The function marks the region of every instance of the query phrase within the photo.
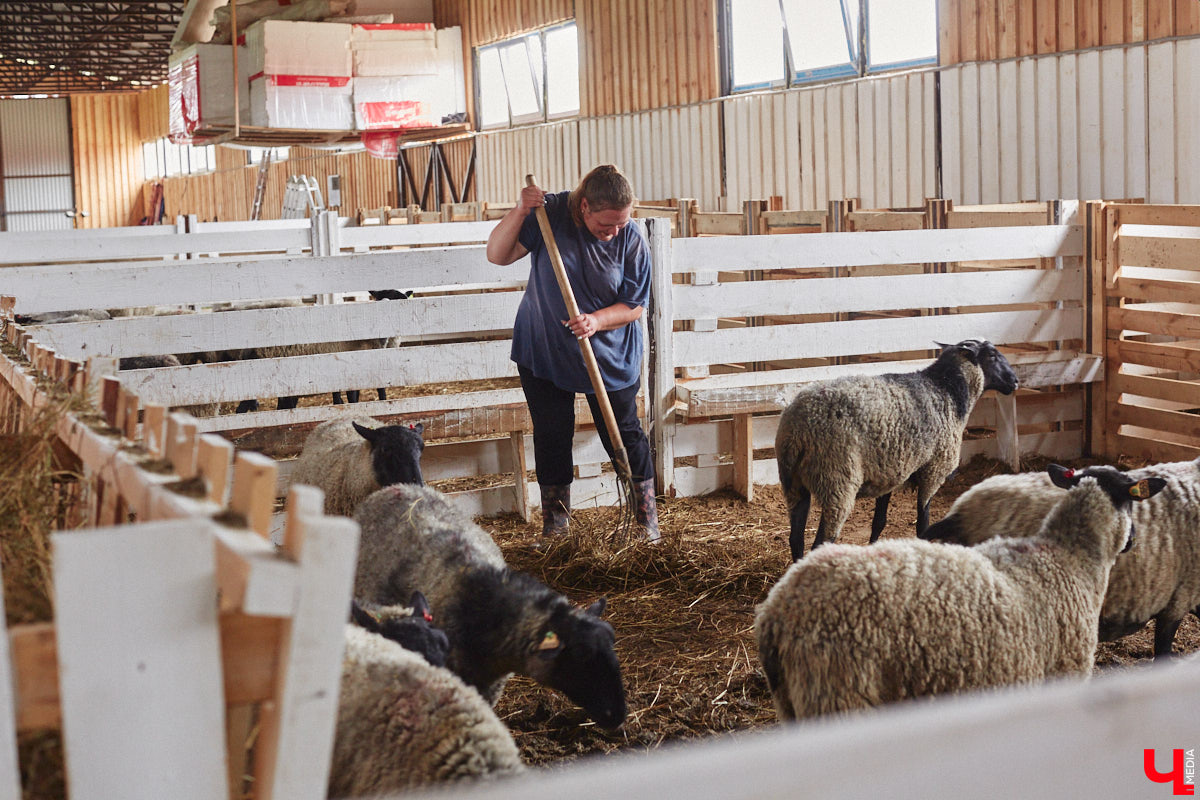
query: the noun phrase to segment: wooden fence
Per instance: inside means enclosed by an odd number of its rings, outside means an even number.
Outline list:
[[[194,420],[139,401],[113,378],[90,374],[84,365],[46,351],[8,319],[0,357],[0,402],[6,432],[13,432],[64,392],[82,393],[89,385],[103,401],[103,415],[68,412],[58,418],[55,429],[84,485],[73,517],[93,530],[52,534],[55,622],[13,627],[0,641],[0,798],[18,798],[14,731],[61,729],[66,752],[66,779],[71,798],[241,798],[246,779],[253,781],[257,798],[323,798],[330,761],[345,626],[357,548],[358,526],[350,519],[323,516],[321,491],[299,486],[290,491],[279,550],[266,539],[275,498],[275,462],[258,454],[240,453],[218,436],[198,436]]]

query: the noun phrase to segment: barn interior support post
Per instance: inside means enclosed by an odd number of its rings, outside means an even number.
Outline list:
[[[469,199],[474,182],[477,153],[477,146],[476,141],[473,137],[466,171],[463,182],[462,192],[461,196],[464,202]]]
[[[431,146],[431,156],[435,154],[439,164],[439,171],[443,175],[451,197],[451,202],[456,203],[461,202],[459,193],[439,142],[434,142]]]

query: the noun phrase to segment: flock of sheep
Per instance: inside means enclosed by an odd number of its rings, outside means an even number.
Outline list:
[[[760,661],[781,721],[873,707],[903,699],[1040,681],[1053,676],[1087,677],[1093,667],[1097,641],[1127,634],[1155,619],[1155,656],[1166,656],[1182,616],[1200,609],[1200,460],[1127,472],[1102,466],[991,478],[962,495],[942,521],[929,524],[929,501],[958,464],[962,433],[975,402],[986,389],[1014,392],[1018,380],[1007,360],[987,341],[969,340],[944,347],[934,364],[918,372],[826,381],[806,385],[782,415],[775,449],[790,519],[793,562],[758,607],[754,623]],[[562,693],[605,729],[620,727],[628,712],[612,626],[603,620],[604,600],[582,609],[535,578],[508,568],[494,538],[421,480],[421,428],[343,417],[322,424],[308,437],[292,478],[324,489],[327,512],[353,515],[362,530],[351,620],[348,624],[330,796],[366,795],[442,781],[520,773],[525,769],[511,735],[492,710],[509,676],[517,673]],[[855,497],[877,498],[870,542],[884,529],[890,493],[907,482],[917,485],[917,537],[894,538],[864,547],[835,544]],[[822,510],[813,550],[802,558],[805,526],[814,495]]]

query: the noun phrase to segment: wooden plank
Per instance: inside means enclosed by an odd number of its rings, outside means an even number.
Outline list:
[[[400,336],[412,341],[443,334],[486,333],[509,331],[523,292],[491,292],[487,293],[412,298],[408,300],[291,307],[149,317],[135,317],[106,321],[72,323],[30,327],[40,340],[73,357],[92,355],[123,357],[140,355],[195,353],[330,342],[354,342]]]
[[[1109,389],[1115,395],[1128,394],[1180,403],[1200,405],[1200,385],[1195,382],[1162,377],[1130,374],[1118,371],[1109,379]]]
[[[63,715],[64,748],[71,754],[65,767],[72,798],[227,798],[221,665],[215,600],[215,574],[211,522],[194,520],[94,531],[87,536],[53,534],[57,644]]]
[[[935,317],[903,318],[805,324],[801,342],[793,326],[729,329],[705,333],[677,333],[675,366],[684,366],[752,361],[770,352],[775,360],[874,354],[924,348],[936,341],[955,342],[968,338],[985,338],[997,344],[1058,341],[1082,338],[1084,331],[1081,311],[1048,310],[948,315]]]
[[[17,738],[17,707],[20,699],[17,693],[18,685],[14,679],[16,674],[16,662],[12,657],[12,649],[7,635],[0,635],[0,800],[19,800],[22,796],[18,763]],[[0,620],[6,619],[3,593],[0,593]]]
[[[996,404],[999,411],[997,425],[996,436],[999,460],[1007,464],[1013,472],[1020,472],[1020,459],[1019,440],[1017,426],[1017,399],[1015,391],[1012,395],[996,397]]]
[[[1200,303],[1200,281],[1164,280],[1124,274],[1133,270],[1122,270],[1122,276],[1116,280],[1114,288],[1108,291],[1108,296],[1124,298],[1133,301],[1164,302],[1181,302]]]
[[[186,405],[237,400],[253,397],[316,394],[366,386],[394,386],[449,382],[468,378],[505,377],[517,374],[515,367],[509,359],[510,343],[505,341],[405,347],[400,348],[191,366],[178,368],[123,372],[123,380],[140,396],[171,405]]]
[[[1119,266],[1140,266],[1171,269],[1192,270],[1200,269],[1200,238],[1192,239],[1144,236],[1130,236],[1119,234],[1117,244],[1117,250],[1114,255]]]
[[[289,496],[289,519],[282,546],[284,552],[299,563],[301,590],[294,616],[281,627],[280,662],[273,704],[260,710],[259,731],[255,747],[255,794],[262,800],[278,798],[300,800],[324,798],[329,771],[340,682],[340,673],[348,599],[351,595],[358,540],[358,525],[349,519],[320,516],[323,494],[310,487],[296,487]]]
[[[997,305],[1078,299],[1084,295],[1083,269],[1059,270],[1016,270],[981,272],[837,278],[819,278],[757,282],[725,283],[708,286],[680,284],[672,287],[674,318],[678,320],[749,316],[756,314],[798,315],[842,311],[879,311],[954,306],[969,300],[971,306]]]
[[[1200,313],[1189,313],[1126,305],[1110,309],[1108,315],[1110,328],[1117,330],[1127,330],[1189,338],[1200,338]]]
[[[1152,408],[1142,405],[1118,402],[1109,406],[1110,424],[1120,425],[1125,424],[1172,434],[1194,440],[1195,446],[1200,447],[1200,415],[1169,410]]]
[[[753,455],[753,417],[749,414],[739,414],[734,416],[733,423],[733,489],[748,502],[752,502],[754,498],[752,473]]]
[[[650,253],[652,266],[651,302],[647,324],[648,335],[655,348],[651,362],[647,390],[647,415],[651,420],[650,430],[653,437],[657,491],[660,495],[674,496],[674,461],[673,444],[675,425],[675,380],[672,331],[675,314],[673,303],[671,268],[672,256],[669,226],[652,219],[648,224]]]
[[[1110,341],[1108,355],[1111,360],[1119,364],[1132,363],[1173,371],[1190,372],[1200,371],[1200,351],[1195,348],[1165,343],[1148,343],[1124,340],[1118,341]]]
[[[1109,207],[1118,215],[1118,221],[1121,226],[1134,225],[1173,226],[1195,228],[1200,227],[1200,205],[1155,205],[1132,203],[1134,204],[1114,204]],[[1161,231],[1160,235],[1169,236],[1169,231]]]
[[[156,305],[183,305],[276,298],[399,287],[412,288],[482,284],[520,285],[528,275],[528,266],[520,263],[502,268],[487,262],[483,247],[434,247],[352,255],[242,260],[187,261],[155,265],[120,263],[101,269],[93,267],[18,267],[5,270],[5,292],[17,296],[17,313],[27,314],[81,308],[115,308]]]
[[[1077,226],[1044,226],[1023,230],[1019,237],[1002,228],[985,228],[970,230],[934,230],[843,233],[793,234],[761,237],[749,242],[740,238],[682,239],[672,241],[674,257],[673,271],[677,273],[729,269],[795,269],[841,266],[860,266],[884,264],[1058,257],[1080,255],[1083,251],[1082,229]]]
[[[265,537],[269,536],[270,521],[274,503],[274,488],[276,480],[276,466],[274,460],[258,453],[242,452],[237,455],[234,464],[234,474],[229,506],[230,511],[243,517],[247,527]]]
[[[1139,458],[1154,462],[1188,461],[1200,457],[1200,448],[1161,440],[1154,438],[1154,432],[1138,428],[1128,427],[1129,433],[1118,433],[1113,436],[1114,451],[1132,458]]]

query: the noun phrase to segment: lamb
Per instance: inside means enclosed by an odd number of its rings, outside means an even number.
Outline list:
[[[380,606],[360,603],[357,599],[352,601],[351,616],[352,622],[362,628],[395,642],[406,649],[420,654],[432,665],[444,668],[449,648],[449,641],[444,632],[433,624],[433,617],[426,598],[420,591],[414,591],[408,606]]]
[[[420,656],[379,635],[354,626],[347,626],[339,705],[328,790],[329,797],[373,795],[437,783],[513,775],[526,770],[510,732],[482,697],[448,670],[429,664]]]
[[[1053,464],[1048,470],[1054,485],[1068,489],[1032,539],[996,539],[968,549],[910,539],[890,540],[871,548],[831,545],[792,565],[757,610],[755,624],[759,653],[780,720],[855,710],[915,697],[1037,681],[1054,676],[1087,676],[1093,666],[1099,614],[1111,567],[1131,537],[1130,500],[1144,500],[1160,491],[1166,482],[1156,477],[1137,482],[1113,468],[1099,468],[1083,476]]]
[[[790,545],[793,561],[803,556],[805,526],[813,494],[823,509],[813,547],[836,540],[857,496],[877,498],[870,541],[874,544],[885,526],[890,493],[908,480],[916,484],[918,495],[917,533],[928,527],[929,502],[959,461],[962,436],[970,412],[984,390],[993,389],[1011,395],[1019,381],[1005,357],[988,341],[970,339],[946,346],[934,363],[919,372],[846,377],[804,385],[782,414],[775,441],[779,472],[790,519]]]
[[[1110,575],[1108,591],[1100,613],[1099,638],[1109,642],[1140,630],[1149,620],[1154,619],[1154,658],[1170,658],[1175,635],[1184,616],[1190,612],[1200,617],[1200,460],[1151,465],[1126,473],[1134,480],[1156,477],[1166,480],[1166,489],[1152,501],[1135,506],[1132,515],[1138,536],[1136,546],[1118,560]],[[926,530],[921,538],[973,546],[994,536],[1026,536],[1034,533],[1056,499],[1057,491],[1041,472],[991,477],[973,487],[957,499],[946,516]]]
[[[424,447],[422,436],[424,425],[385,425],[370,417],[360,416],[353,418],[340,417],[322,422],[307,437],[291,478],[291,483],[308,484],[321,488],[325,494],[325,514],[351,516],[359,504],[379,488],[397,483],[423,483],[419,460]]]
[[[438,611],[440,623],[450,640],[448,667],[495,704],[510,674],[517,672],[563,693],[604,728],[617,728],[626,717],[626,703],[611,625],[599,618],[606,604],[602,598],[585,609],[576,608],[564,597],[528,575],[509,569],[492,537],[450,504],[446,497],[431,488],[398,483],[375,492],[360,505],[355,515],[361,531],[354,595],[379,604],[394,604],[419,586]]]

